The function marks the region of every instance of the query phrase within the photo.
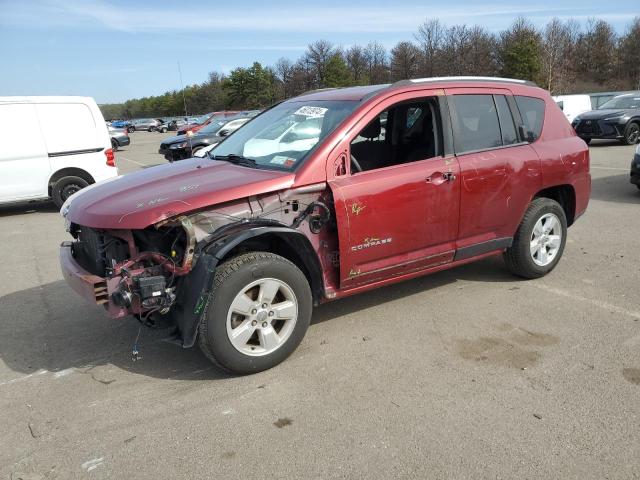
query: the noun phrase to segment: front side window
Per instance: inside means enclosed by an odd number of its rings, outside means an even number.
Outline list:
[[[358,106],[359,102],[347,100],[335,101],[317,100],[313,101],[292,101],[284,102],[268,110],[256,117],[244,127],[236,131],[210,152],[210,157],[216,159],[240,160],[260,168],[291,170],[302,162],[312,149],[325,138]]]
[[[525,140],[529,142],[533,142],[537,140],[541,133],[544,119],[545,107],[544,101],[541,99],[533,97],[521,96],[515,96],[515,100],[521,115],[523,123]]]
[[[442,155],[442,129],[438,97],[425,97],[395,105],[376,116],[353,140],[350,146],[352,174],[397,165],[428,159]]]
[[[454,134],[455,149],[457,154],[499,147],[503,144],[496,106],[492,95],[484,94],[458,94],[450,97],[455,114],[452,119]]]

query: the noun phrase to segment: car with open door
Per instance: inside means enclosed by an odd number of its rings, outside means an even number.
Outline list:
[[[62,271],[71,288],[90,301],[102,305],[111,318],[135,317],[146,326],[167,322],[175,325],[176,340],[186,347],[199,346],[208,358],[224,369],[241,374],[257,372],[278,365],[294,351],[305,334],[315,305],[496,255],[502,255],[509,271],[528,280],[546,275],[556,267],[567,244],[567,230],[587,208],[591,185],[588,148],[576,135],[549,93],[526,81],[476,77],[420,79],[380,85],[310,92],[271,107],[218,144],[208,156],[145,169],[77,194],[61,210],[72,239],[59,248]]]

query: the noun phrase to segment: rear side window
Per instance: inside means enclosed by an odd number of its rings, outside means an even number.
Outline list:
[[[499,124],[496,106],[492,95],[480,94],[461,94],[450,97],[452,101],[455,112],[453,123],[455,138],[455,149],[457,154],[474,151],[493,148],[502,146],[502,136]]]
[[[495,95],[494,98],[500,123],[503,145],[510,145],[519,143],[513,118],[505,96],[503,95]]]
[[[40,124],[44,137],[50,153],[87,149],[104,146],[104,138],[98,136],[95,121],[91,111],[87,105],[80,103],[43,103],[37,105]]]
[[[533,142],[537,140],[541,133],[544,118],[545,106],[545,102],[538,98],[523,96],[514,96],[523,121],[524,127],[524,132],[525,140],[529,142]]]

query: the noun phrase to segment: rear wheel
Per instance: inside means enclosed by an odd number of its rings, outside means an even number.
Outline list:
[[[624,133],[623,144],[629,145],[636,144],[640,139],[640,125],[635,122],[630,122],[626,127]]]
[[[515,236],[512,246],[504,252],[504,260],[509,270],[516,275],[530,279],[542,277],[554,269],[561,257],[566,243],[567,223],[564,210],[556,201],[546,198],[538,198],[533,200],[527,210]]]
[[[72,195],[83,188],[87,187],[89,184],[86,180],[80,177],[72,176],[60,178],[53,186],[52,189],[52,200],[58,208],[61,208],[65,201]]]
[[[199,345],[204,354],[212,361],[224,369],[234,373],[243,374],[255,373],[272,367],[282,362],[296,349],[305,334],[310,322],[312,310],[312,297],[309,284],[304,274],[290,261],[280,256],[266,252],[251,252],[228,260],[216,269],[214,285],[205,314],[199,329]]]
[[[131,134],[131,132],[135,132],[136,128],[135,130],[135,127],[132,125],[128,127],[128,130]]]

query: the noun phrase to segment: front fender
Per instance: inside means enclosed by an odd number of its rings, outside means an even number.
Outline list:
[[[315,299],[323,294],[322,279],[322,271],[319,260],[308,239],[301,231],[285,226],[266,226],[246,225],[246,228],[229,232],[223,235],[214,233],[211,237],[216,240],[203,240],[198,247],[200,254],[192,270],[180,279],[177,301],[171,311],[180,332],[183,348],[189,348],[193,346],[197,337],[198,328],[205,312],[213,290],[215,271],[219,263],[236,247],[249,239],[267,235],[275,235],[286,241],[293,249],[302,249],[299,256],[311,278],[311,286]]]

